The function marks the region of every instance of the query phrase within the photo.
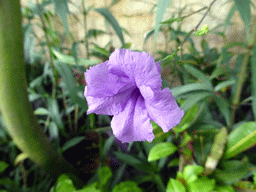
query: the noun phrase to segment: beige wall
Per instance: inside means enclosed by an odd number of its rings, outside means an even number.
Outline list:
[[[111,0],[85,0],[86,6],[95,5],[96,8],[103,7],[108,8],[118,21],[121,27],[125,28],[130,34],[130,36],[124,34],[125,42],[131,42],[131,49],[144,50],[154,55],[156,51],[152,37],[145,45],[143,43],[145,34],[155,26],[155,11],[151,12],[152,8],[157,4],[157,0],[121,0],[116,4],[110,7]],[[197,1],[199,0],[173,0],[166,13],[163,19],[168,19],[173,13],[177,13],[182,8],[188,4],[183,13],[183,16],[188,14],[210,4],[212,0]],[[210,14],[205,19],[202,24],[208,24],[210,29],[212,29],[224,21],[230,7],[230,3],[223,5],[227,0],[218,0],[212,7]],[[110,26],[106,23],[101,15],[95,11],[91,11],[88,16],[88,27],[89,29],[93,28],[102,29],[114,34],[114,32]],[[237,13],[232,21],[237,24],[229,28],[227,35],[228,41],[237,40],[242,40],[243,36],[243,25]],[[71,15],[68,18],[70,29],[76,40],[82,40],[84,37],[84,30],[82,24],[77,23]],[[182,25],[182,29],[188,31],[195,27],[202,17],[204,11],[187,18]],[[106,35],[106,36],[98,38],[96,44],[103,46],[111,39],[114,47],[120,48],[121,44],[117,36],[113,35]],[[223,40],[220,36],[212,34],[207,34],[207,39],[212,46],[216,46],[220,48],[223,44]],[[165,44],[164,35],[160,33],[157,39],[157,49],[161,50],[165,50]],[[71,13],[76,15],[83,22],[83,16],[81,15],[76,7],[70,4],[69,9]],[[80,56],[84,58],[85,49],[82,44],[80,47]],[[35,2],[35,0],[21,0],[22,4],[25,5],[31,2]],[[202,37],[195,37],[192,35],[195,40],[198,47]],[[81,0],[72,0],[77,6],[81,8]],[[174,46],[174,44],[170,44],[167,50],[171,50]],[[40,37],[40,28],[33,29],[38,32]],[[72,41],[67,40],[67,44]],[[60,25],[56,28],[61,29]],[[54,10],[50,6],[49,9]]]

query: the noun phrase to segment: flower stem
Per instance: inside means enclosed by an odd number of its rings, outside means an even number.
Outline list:
[[[250,55],[251,50],[249,50],[245,53],[241,67],[241,70],[238,75],[237,86],[234,98],[233,97],[231,113],[230,125],[229,129],[231,129],[235,121],[235,115],[236,111],[239,106],[240,98],[241,97],[242,89],[244,83],[247,77],[247,67]]]
[[[27,89],[27,85],[25,73],[25,66],[23,46],[23,37],[21,23],[20,5],[18,0],[12,1],[0,0],[0,103],[2,115],[5,125],[5,127],[16,145],[34,161],[39,166],[56,178],[63,173],[67,173],[74,178],[75,185],[82,187],[83,181],[78,177],[82,178],[85,176],[75,168],[55,151],[48,138],[43,134],[43,130],[39,125],[33,113],[32,105],[29,103]]]
[[[154,179],[157,185],[158,189],[159,192],[165,192],[166,190],[166,188],[164,184],[160,175],[159,174],[155,174],[157,175],[154,175]]]

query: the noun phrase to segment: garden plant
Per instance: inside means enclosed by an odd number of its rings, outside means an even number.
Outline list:
[[[212,29],[207,25],[202,25],[203,20],[208,17],[217,0],[209,1],[209,5],[188,14],[183,14],[189,4],[163,19],[164,14],[173,1],[169,0],[158,0],[154,7],[155,15],[155,26],[144,36],[144,44],[152,37],[156,43],[160,33],[165,37],[165,50],[158,50],[155,56],[138,49],[131,49],[131,43],[125,41],[124,34],[129,35],[129,30],[122,28],[107,7],[86,6],[86,0],[81,0],[79,6],[71,0],[39,0],[22,7],[19,0],[0,0],[0,188],[0,192],[34,191],[67,192],[142,192],[146,191],[169,192],[256,192],[256,35],[255,2],[250,0],[237,0],[225,1],[231,5],[224,22]],[[240,28],[244,30],[244,41],[226,42],[226,33],[230,25],[234,14],[238,14],[241,20]],[[96,12],[105,19],[108,27],[100,29],[88,29],[88,12]],[[78,39],[72,31],[67,21],[68,16],[81,23],[84,31],[84,39]],[[190,32],[182,30],[183,21],[196,13],[202,13],[197,23]],[[207,37],[213,33],[223,39],[223,46],[219,48],[210,46]],[[167,66],[171,69],[172,83],[161,76],[161,72]],[[70,14],[69,5],[75,6],[83,16],[82,19]],[[104,36],[111,36],[109,42],[105,45],[95,43],[97,38]],[[120,40],[120,47],[114,47],[112,38]],[[200,49],[195,44],[194,37],[200,37]],[[84,49],[83,57],[78,57],[81,45]],[[43,37],[39,37],[35,26],[43,32]],[[117,5],[119,1],[113,0],[109,6]],[[173,87],[173,81],[178,82],[178,86]],[[64,43],[68,38],[70,47]],[[59,31],[59,25],[64,29]],[[53,11],[48,7],[53,6]]]

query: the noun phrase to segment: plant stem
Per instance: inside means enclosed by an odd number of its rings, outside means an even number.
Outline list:
[[[212,6],[217,0],[213,0],[210,4],[207,10],[199,22],[196,26],[196,27],[193,28],[190,32],[186,34],[185,39],[183,40],[178,48],[178,50],[181,50],[181,48],[186,41],[189,36],[195,31],[197,31],[198,27],[201,25],[202,21],[203,21],[210,10]],[[206,8],[203,8],[198,11],[201,11]],[[189,15],[185,17],[191,16]]]
[[[36,2],[39,12],[39,16],[42,24],[43,30],[44,31],[47,44],[47,47],[49,51],[50,63],[50,65],[53,71],[53,83],[52,94],[52,98],[53,100],[56,96],[56,93],[58,77],[58,72],[55,68],[53,62],[53,57],[54,57],[52,52],[51,49],[52,48],[49,37],[48,37],[46,25],[44,21],[43,15],[42,14],[42,10],[38,0]]]
[[[235,121],[235,115],[236,111],[239,106],[240,99],[242,91],[243,85],[247,77],[247,67],[250,55],[251,50],[248,50],[247,53],[245,53],[241,67],[241,70],[238,75],[237,85],[235,95],[232,102],[231,116],[230,120],[230,122],[231,120],[229,129],[231,129]]]
[[[86,59],[90,59],[89,50],[89,46],[87,34],[87,11],[85,7],[85,3],[84,0],[82,0],[83,15],[84,17],[84,31],[85,37],[84,42],[85,40],[86,55]]]
[[[32,105],[29,103],[27,89],[27,85],[25,73],[25,67],[23,45],[23,37],[21,23],[20,5],[18,0],[12,1],[0,0],[0,103],[3,119],[7,130],[16,145],[34,161],[39,166],[56,178],[63,173],[67,173],[76,178],[74,181],[76,185],[82,187],[83,181],[74,175],[78,175],[82,178],[83,174],[76,169],[55,151],[48,138],[43,134],[43,130],[39,125],[33,113]]]
[[[154,179],[157,185],[158,189],[159,192],[165,192],[166,190],[166,188],[164,184],[160,175],[159,174],[155,174],[157,175],[154,175]]]

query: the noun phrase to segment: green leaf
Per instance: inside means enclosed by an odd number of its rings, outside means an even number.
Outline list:
[[[109,57],[111,53],[109,52],[111,51],[109,51],[104,48],[99,47],[98,45],[94,44],[94,46],[93,50],[94,50],[106,56],[107,57]]]
[[[156,20],[154,33],[154,39],[156,42],[157,35],[159,31],[160,27],[160,23],[162,20],[167,8],[168,8],[171,2],[171,0],[158,0],[156,15],[156,19],[154,20]]]
[[[171,24],[176,21],[179,22],[183,21],[182,20],[182,18],[171,18],[167,20],[166,20],[160,23],[163,24]]]
[[[166,192],[186,192],[186,190],[184,186],[183,187],[182,183],[172,178],[170,178],[170,180],[168,182]]]
[[[199,109],[198,104],[196,104],[187,111],[182,119],[180,124],[182,125],[183,124],[190,124],[193,120],[197,114],[197,113]]]
[[[116,19],[114,17],[107,9],[103,8],[96,8],[98,9],[93,9],[102,15],[104,16],[104,17],[107,21],[113,28],[118,36],[122,44],[122,47],[126,47],[125,46],[124,40],[121,28],[118,23]]]
[[[50,122],[49,125],[49,133],[50,137],[55,138],[59,138],[59,131],[57,126],[55,122]]]
[[[203,25],[200,30],[199,30],[195,32],[195,36],[202,36],[208,33],[209,31],[209,25],[207,24],[205,25]]]
[[[111,169],[107,166],[103,166],[105,167],[101,167],[101,169],[100,169],[98,174],[99,174],[101,184],[104,185],[106,184],[111,177],[112,175]]]
[[[212,90],[213,88],[212,89],[212,84],[208,77],[201,71],[194,67],[190,65],[187,64],[183,67],[185,67],[185,70],[186,68],[188,72],[195,77],[203,82],[208,88]]]
[[[196,165],[189,165],[185,166],[183,173],[183,176],[187,183],[193,182],[198,179],[198,176],[203,172],[204,168],[202,166]]]
[[[214,88],[214,91],[217,92],[224,88],[225,88],[234,84],[235,84],[236,81],[233,79],[229,80],[227,80],[220,83]]]
[[[61,19],[63,23],[66,33],[69,34],[69,29],[67,19],[67,15],[69,11],[68,8],[68,0],[53,0],[54,6],[57,13]]]
[[[197,103],[205,98],[209,97],[213,95],[211,92],[207,92],[204,91],[197,93],[191,93],[191,94],[187,99],[181,106],[181,110],[182,108],[185,112],[187,111]]]
[[[110,137],[109,137],[105,143],[104,144],[101,157],[101,161],[103,162],[107,157],[109,153],[109,151],[111,147],[113,144],[115,138],[114,135]]]
[[[76,65],[78,65],[79,60],[78,59],[78,50],[79,52],[78,48],[79,49],[78,45],[80,45],[76,42],[74,42],[72,46],[72,54],[75,60]]]
[[[89,109],[88,108],[87,103],[83,95],[83,94],[77,85],[73,74],[71,69],[67,64],[56,61],[54,63],[55,65],[62,77],[66,87],[66,91],[68,91],[68,93],[73,103],[77,103],[79,106],[85,110]]]
[[[228,159],[250,148],[256,145],[256,123],[255,121],[253,122],[248,122],[238,127],[229,134],[226,147],[226,151],[224,155],[224,158]]]
[[[56,56],[58,61],[61,62],[66,63],[71,65],[77,65],[77,64],[82,66],[87,65],[92,66],[99,63],[101,62],[98,60],[90,60],[78,58],[78,63],[76,64],[76,61],[74,57],[72,56],[62,54],[60,51],[55,48],[52,48],[52,51],[55,56]]]
[[[221,113],[224,117],[226,122],[226,125],[229,126],[230,124],[230,115],[231,117],[230,113],[231,115],[230,108],[231,108],[230,105],[226,99],[219,97],[216,95],[212,95],[214,96],[214,100],[219,109]]]
[[[188,93],[194,91],[194,92],[197,91],[211,91],[213,90],[206,85],[202,83],[190,83],[192,84],[188,84],[175,87],[171,89],[171,91],[174,97],[177,97]]]
[[[203,177],[201,178],[200,178],[191,183],[188,183],[189,192],[212,192],[215,187],[215,180],[213,179],[208,179],[207,177]]]
[[[154,33],[155,29],[153,29],[146,33],[147,34],[143,37],[145,37],[144,42],[145,44],[146,42],[150,36],[152,36]]]
[[[126,181],[122,182],[115,186],[112,192],[142,192],[142,191],[135,182],[129,181]]]
[[[39,107],[40,108],[38,108],[34,111],[34,115],[48,115],[49,113],[47,109]]]
[[[246,34],[249,34],[251,21],[251,15],[250,0],[242,0],[244,1],[238,0],[234,0],[236,7],[239,12],[240,16],[244,23],[246,32],[248,33]]]
[[[252,85],[252,110],[254,115],[254,119],[256,122],[256,47],[255,45],[252,51],[251,64],[251,65],[252,81],[251,79]]]
[[[53,121],[54,121],[63,134],[65,134],[65,129],[62,119],[59,109],[58,103],[56,99],[48,98],[47,97],[48,108],[48,112]]]
[[[207,158],[205,165],[205,169],[204,174],[206,175],[210,174],[215,170],[218,163],[223,154],[225,146],[227,140],[228,132],[226,128],[227,127],[223,127],[219,133],[217,134],[216,134],[212,148],[210,153]]]
[[[58,178],[57,183],[57,184],[55,192],[75,192],[76,190],[71,179],[68,176],[64,174],[63,174]]]
[[[232,186],[217,186],[215,189],[216,192],[235,192],[235,191]]]
[[[86,136],[78,136],[80,137],[76,137],[68,141],[63,145],[62,150],[63,152],[67,150],[68,149],[73,147],[79,143],[86,138],[84,137]]]
[[[236,11],[236,7],[234,3],[229,10],[229,11],[224,23],[224,30],[225,32],[227,28],[230,23],[231,20],[233,16],[235,11]]]
[[[9,165],[5,162],[4,161],[0,161],[0,174],[4,172]]]
[[[247,174],[251,172],[250,170],[250,166],[249,162],[247,158],[245,158],[241,161],[235,160],[229,161],[225,161],[221,164],[223,168],[223,170],[217,169],[213,172],[216,179],[221,183],[225,185],[230,185],[246,177]]]
[[[101,192],[100,188],[99,190],[98,187],[98,182],[95,182],[89,185],[90,186],[86,186],[82,189],[73,191],[71,192]],[[67,192],[69,192],[68,190]]]
[[[158,170],[157,169],[154,165],[150,164],[146,161],[146,162],[139,159],[129,154],[125,154],[120,152],[113,152],[116,156],[117,158],[126,163],[131,165],[140,170],[142,170],[148,173],[154,173]]]
[[[166,157],[172,154],[177,151],[178,148],[173,144],[171,143],[163,142],[165,143],[160,143],[155,145],[150,151],[148,156],[148,160],[149,162],[158,160],[162,158]]]

